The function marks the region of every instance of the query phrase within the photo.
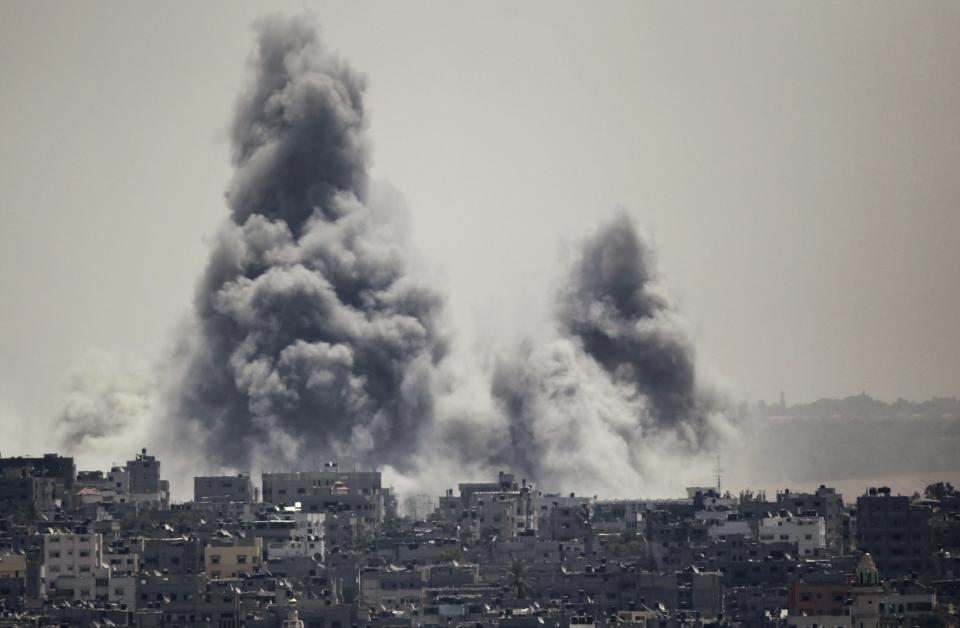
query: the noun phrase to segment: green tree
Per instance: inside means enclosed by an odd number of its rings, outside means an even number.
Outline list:
[[[513,560],[505,570],[506,581],[508,585],[515,593],[517,597],[522,599],[527,597],[534,590],[531,582],[527,576],[525,564],[519,560]]]
[[[931,499],[942,499],[946,497],[955,495],[958,493],[951,483],[941,481],[927,486],[924,492],[924,496]]]
[[[441,562],[463,562],[463,554],[460,548],[455,549],[448,549],[441,552],[440,557]]]

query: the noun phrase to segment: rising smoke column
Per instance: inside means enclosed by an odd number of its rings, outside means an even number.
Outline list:
[[[581,243],[556,298],[554,335],[544,341],[528,343],[498,359],[492,375],[491,392],[503,416],[498,437],[490,440],[490,463],[514,467],[538,482],[609,494],[635,494],[639,490],[667,490],[685,473],[699,472],[693,462],[721,440],[728,428],[724,397],[698,378],[692,341],[683,321],[657,273],[653,249],[626,214],[621,212]]]
[[[707,414],[716,400],[697,384],[694,346],[685,323],[657,273],[653,246],[642,237],[627,213],[619,212],[613,219],[584,241],[558,298],[556,316],[562,333],[579,340],[585,352],[605,369],[614,380],[627,386],[629,394],[643,399],[651,428],[658,429],[680,429],[689,438],[702,438]]]
[[[327,457],[403,467],[420,434],[432,420],[431,371],[447,350],[440,328],[443,298],[414,274],[404,238],[401,212],[369,183],[363,102],[364,79],[321,45],[313,23],[273,16],[255,24],[259,43],[251,61],[251,83],[239,101],[232,129],[235,173],[227,194],[231,214],[217,238],[195,300],[196,327],[187,340],[186,356],[171,408],[184,434],[198,435],[214,465],[244,469],[257,464],[279,465]]]

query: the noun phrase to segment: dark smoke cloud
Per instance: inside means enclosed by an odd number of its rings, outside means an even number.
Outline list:
[[[621,212],[585,241],[558,299],[557,318],[561,332],[579,340],[587,354],[595,360],[617,381],[629,387],[630,393],[644,399],[652,427],[663,429],[685,428],[702,437],[705,416],[714,400],[708,398],[698,389],[694,347],[684,322],[657,275],[654,248],[641,237],[635,225],[626,213]]]
[[[243,469],[252,464],[279,465],[327,457],[403,467],[421,431],[432,421],[431,370],[447,349],[439,326],[444,300],[413,273],[396,202],[377,194],[367,182],[368,151],[364,137],[363,78],[319,44],[314,24],[275,16],[257,22],[258,47],[252,61],[252,82],[239,102],[232,130],[235,172],[228,194],[231,217],[218,236],[196,298],[197,325],[173,402],[173,412],[182,419],[182,431],[198,435],[213,463]]]
[[[236,175],[229,191],[233,221],[240,224],[253,215],[283,220],[296,236],[304,224],[319,211],[327,220],[339,218],[338,206],[333,200],[338,194],[349,193],[363,201],[367,191],[368,151],[363,133],[366,127],[362,98],[366,80],[321,46],[315,25],[308,20],[274,17],[261,20],[256,24],[258,43],[252,66],[252,82],[239,101],[232,128]]]

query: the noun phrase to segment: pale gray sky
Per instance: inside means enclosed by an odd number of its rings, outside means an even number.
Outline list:
[[[694,330],[701,357],[747,398],[773,400],[783,388],[791,402],[866,391],[885,400],[960,393],[960,4],[954,2],[506,3],[6,2],[0,10],[0,428],[22,429],[22,420],[36,425],[59,412],[67,370],[91,347],[149,360],[165,348],[188,308],[208,251],[206,241],[226,214],[222,196],[230,172],[225,134],[252,41],[249,25],[256,16],[275,9],[316,14],[328,44],[370,78],[367,97],[376,174],[402,191],[410,207],[415,244],[446,276],[455,323],[471,338],[505,338],[539,324],[557,276],[562,243],[576,239],[616,206],[624,206],[657,238],[661,265]]]

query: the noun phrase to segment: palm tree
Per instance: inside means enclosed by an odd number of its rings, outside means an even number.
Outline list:
[[[505,575],[509,586],[515,593],[517,597],[522,599],[532,592],[533,588],[531,582],[527,577],[525,564],[520,560],[513,560],[505,570]]]

